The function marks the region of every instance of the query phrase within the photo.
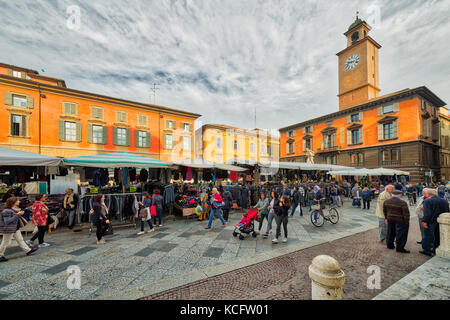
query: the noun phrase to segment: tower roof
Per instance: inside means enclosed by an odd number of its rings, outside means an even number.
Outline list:
[[[354,22],[349,26],[348,31],[358,26],[364,22],[366,22],[362,20],[357,16]]]

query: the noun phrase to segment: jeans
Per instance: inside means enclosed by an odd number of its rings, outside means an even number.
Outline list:
[[[258,231],[261,231],[264,220],[264,219],[268,221],[268,214],[262,214],[261,216],[262,218],[260,222],[259,223]]]
[[[48,227],[46,226],[38,226],[38,231],[30,240],[30,241],[34,241],[37,237],[38,239],[40,244],[44,243],[44,238],[46,230],[47,232]]]
[[[275,213],[269,213],[268,218],[268,224],[266,232],[268,234],[272,229],[272,222],[275,216]]]
[[[156,209],[157,213],[157,216],[154,216],[154,222],[155,226],[157,224],[157,220],[156,220],[158,216],[159,224],[160,226],[162,223],[162,209]]]
[[[387,226],[385,223],[385,219],[384,218],[380,218],[378,217],[379,226],[378,229],[378,239],[381,243],[382,242],[386,240]]]
[[[143,221],[142,218],[140,222],[141,228],[141,232],[145,231],[144,230],[145,225],[145,221]],[[151,221],[151,219],[147,220],[147,221],[150,228],[151,229],[153,229],[153,225]]]
[[[283,225],[283,227],[285,238],[288,238],[287,223],[288,225],[288,216],[282,216],[276,215],[275,218],[277,224],[276,235],[277,240],[281,234],[281,225]]]
[[[338,203],[338,196],[333,195],[332,198],[334,206],[335,205],[339,204]]]
[[[423,231],[422,247],[423,251],[429,254],[431,254],[434,249],[435,251],[438,246],[439,248],[440,242],[439,227],[438,223],[430,223],[432,224],[428,224],[428,228],[424,228]]]
[[[7,246],[10,244],[12,238],[14,237],[20,248],[26,253],[27,253],[32,250],[26,245],[24,241],[20,230],[18,230],[14,233],[2,234],[3,237],[0,246],[0,257],[3,257]]]
[[[309,207],[309,211],[312,211],[312,201],[308,201],[308,203],[307,203]]]
[[[298,207],[298,203],[294,202],[293,201],[292,208],[290,216],[293,216],[297,207]],[[301,207],[300,205],[300,209],[301,211]]]
[[[221,221],[224,226],[226,223],[226,222],[223,218],[221,213],[221,209],[217,208],[212,208],[210,214],[209,218],[208,227],[210,228],[212,224],[214,214],[215,215],[217,215]]]

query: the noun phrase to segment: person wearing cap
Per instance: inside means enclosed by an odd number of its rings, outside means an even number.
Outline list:
[[[402,253],[410,253],[410,251],[405,249],[409,228],[409,224],[410,216],[408,204],[403,200],[401,199],[402,191],[396,189],[392,191],[392,198],[384,201],[383,206],[383,211],[386,221],[387,225],[387,229],[386,244],[388,249],[394,249],[394,238],[396,241],[396,251]]]

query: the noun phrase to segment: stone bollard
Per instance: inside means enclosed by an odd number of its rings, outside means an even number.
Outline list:
[[[436,255],[446,258],[450,258],[450,213],[444,213],[440,214],[437,220],[439,224],[440,240],[440,244],[438,248],[436,250]]]
[[[342,270],[338,261],[331,257],[326,255],[319,255],[313,259],[312,263],[309,267],[309,275],[312,281],[312,300],[343,300],[343,286],[345,282],[345,274]]]

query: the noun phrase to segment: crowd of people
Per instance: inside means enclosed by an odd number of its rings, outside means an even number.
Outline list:
[[[288,242],[288,222],[298,209],[301,218],[304,210],[314,211],[324,208],[326,204],[341,206],[345,198],[351,199],[353,207],[370,211],[371,201],[378,197],[375,213],[379,221],[378,241],[386,245],[388,249],[395,249],[402,253],[410,253],[405,247],[407,241],[410,218],[410,208],[401,196],[407,196],[410,204],[415,206],[422,238],[419,242],[422,246],[421,253],[430,256],[435,253],[435,249],[439,246],[439,226],[436,220],[440,214],[449,211],[449,193],[445,185],[424,184],[369,182],[352,183],[345,181],[341,182],[319,183],[310,180],[309,182],[261,186],[258,199],[254,204],[248,196],[248,207],[258,210],[258,231],[265,239],[273,234],[272,243],[277,244],[283,231],[283,242]],[[53,221],[45,202],[46,194],[38,195],[32,207],[32,222],[35,227],[32,237],[25,242],[19,229],[28,222],[21,216],[25,213],[19,207],[19,198],[14,195],[21,190],[17,190],[6,194],[2,199],[6,201],[0,209],[0,234],[3,235],[0,247],[0,262],[7,261],[4,252],[13,237],[28,256],[40,248],[50,246],[44,241],[45,235]],[[228,224],[230,210],[237,206],[229,186],[212,187],[202,187],[200,198],[200,211],[198,220],[209,220],[205,229],[211,229],[214,217],[219,219],[223,228]],[[155,226],[162,227],[163,199],[159,190],[155,188],[152,195],[145,193],[139,203],[140,235],[145,234],[145,223],[149,225],[149,232],[155,232]],[[94,197],[91,213],[91,222],[96,227],[97,245],[106,244],[104,236],[108,229],[112,229],[104,196],[100,194]],[[68,217],[68,226],[71,230],[75,223],[74,213],[79,199],[72,189],[67,189],[62,206]],[[275,234],[272,230],[274,220],[276,225]],[[264,220],[267,225],[263,231]],[[38,239],[38,245],[33,244]]]

